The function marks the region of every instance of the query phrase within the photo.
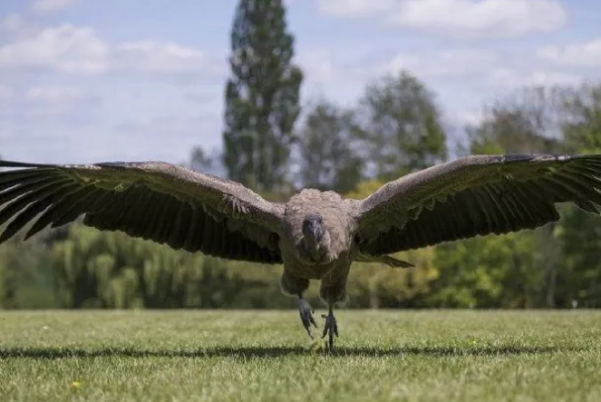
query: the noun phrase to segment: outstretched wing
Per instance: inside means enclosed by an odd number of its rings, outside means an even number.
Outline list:
[[[598,214],[601,201],[601,155],[568,156],[564,155],[521,155],[491,156],[477,155],[462,158],[408,175],[383,186],[367,198],[356,202],[358,225],[357,235],[361,251],[370,254],[377,255],[418,248],[443,242],[469,238],[477,235],[498,234],[534,228],[559,219],[556,203],[572,202],[585,211]]]
[[[208,255],[231,259],[269,263],[280,263],[281,258],[278,242],[283,205],[267,201],[241,184],[163,162],[149,162],[129,163],[123,162],[82,165],[55,165],[0,161],[0,167],[21,169],[0,172],[0,225],[14,217],[0,237],[0,243],[6,241],[32,220],[38,217],[26,234],[26,239],[48,226],[57,227],[73,221],[85,213],[83,224],[103,230],[120,230],[132,236],[167,244],[173,248],[202,252]]]

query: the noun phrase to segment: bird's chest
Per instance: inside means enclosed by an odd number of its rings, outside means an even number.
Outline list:
[[[325,278],[338,276],[338,272],[342,272],[346,270],[350,262],[347,262],[347,258],[341,258],[332,262],[324,264],[309,264],[298,261],[294,266],[295,275],[306,279],[317,280],[321,280]]]
[[[324,256],[322,260],[314,260],[315,256],[308,252],[302,249],[291,247],[285,249],[289,251],[283,253],[284,266],[286,270],[301,278],[319,280],[324,279],[324,277],[335,276],[338,271],[343,271],[347,269],[351,262],[350,250],[342,250],[334,256]]]

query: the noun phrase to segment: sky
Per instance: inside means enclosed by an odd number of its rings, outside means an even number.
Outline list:
[[[50,163],[75,163],[156,160],[178,163],[188,160],[193,146],[201,146],[209,152],[221,149],[223,95],[228,73],[229,35],[237,0],[0,0],[0,154],[3,159]],[[322,97],[347,107],[355,104],[367,84],[380,76],[406,69],[427,84],[434,93],[447,123],[454,128],[478,121],[484,106],[525,85],[577,84],[586,80],[596,82],[601,75],[601,1],[589,0],[286,0],[288,28],[295,37],[295,61],[306,73],[301,95],[304,105]]]

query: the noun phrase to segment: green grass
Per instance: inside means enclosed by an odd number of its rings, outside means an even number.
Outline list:
[[[100,401],[136,400],[151,401],[372,401],[387,400],[410,401],[601,401],[601,312],[589,311],[544,312],[398,311],[375,312],[346,310],[338,313],[340,336],[337,355],[329,356],[316,348],[311,349],[296,312],[221,311],[129,312],[0,312],[0,400],[47,401],[85,400]]]

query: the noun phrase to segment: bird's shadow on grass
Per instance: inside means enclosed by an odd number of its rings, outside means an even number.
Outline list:
[[[50,347],[40,348],[25,348],[21,347],[9,348],[0,348],[0,359],[17,359],[22,358],[45,359],[114,357],[147,358],[157,357],[176,358],[200,358],[221,357],[244,358],[276,358],[290,356],[327,355],[331,357],[360,356],[370,357],[401,356],[418,355],[439,357],[456,356],[502,356],[543,354],[564,351],[575,351],[576,349],[567,347],[498,345],[499,346],[470,346],[462,347],[440,346],[405,346],[385,348],[348,347],[340,346],[331,354],[324,351],[314,352],[305,347],[288,347],[284,346],[264,347],[214,347],[188,350],[168,349],[109,348],[97,349],[75,349]]]

